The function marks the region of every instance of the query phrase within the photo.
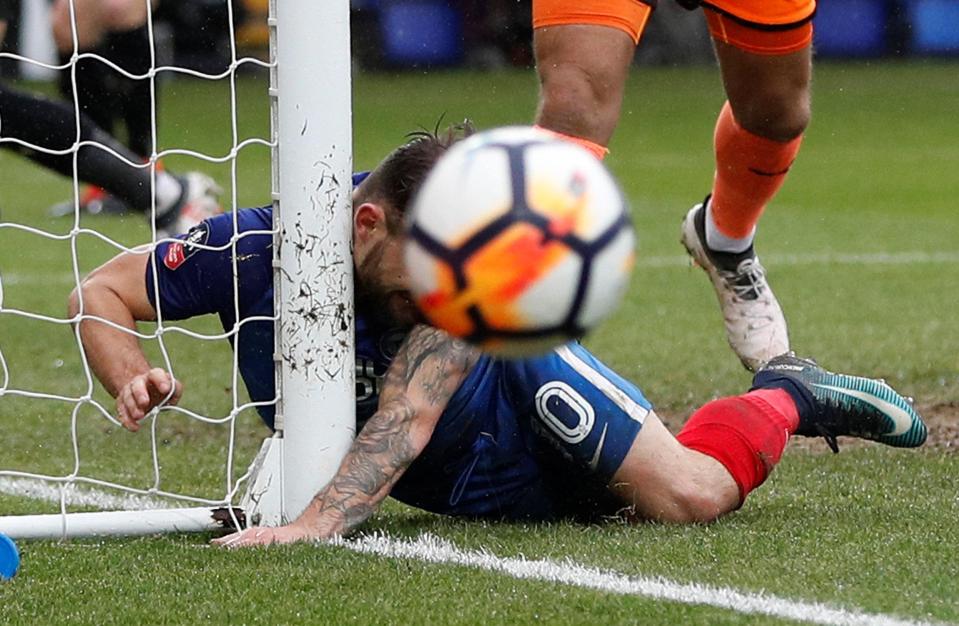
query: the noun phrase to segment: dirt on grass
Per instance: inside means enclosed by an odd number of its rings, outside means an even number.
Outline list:
[[[929,435],[925,447],[934,448],[953,453],[959,452],[959,401],[951,401],[926,404],[920,404],[918,409],[929,429]]]

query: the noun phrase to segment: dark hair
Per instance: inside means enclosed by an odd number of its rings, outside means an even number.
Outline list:
[[[473,124],[467,119],[460,123],[451,125],[441,132],[439,121],[433,131],[423,129],[406,134],[407,142],[391,152],[362,183],[357,191],[362,200],[377,200],[386,203],[387,228],[392,235],[400,232],[408,205],[423,183],[433,166],[450,147],[476,132]]]

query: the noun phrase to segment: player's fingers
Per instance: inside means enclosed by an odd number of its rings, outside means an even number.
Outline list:
[[[131,402],[129,395],[128,388],[124,387],[119,393],[116,400],[117,416],[123,427],[132,432],[136,432],[139,428],[138,424],[131,416],[128,406]]]
[[[162,399],[162,396],[157,396],[151,384],[148,383],[147,377],[142,375],[135,378],[128,384],[130,400],[127,402],[128,414],[131,419],[137,422],[144,419],[153,408],[157,406]]]
[[[273,534],[271,529],[252,527],[242,531],[220,538],[212,540],[212,544],[227,548],[238,548],[247,547],[255,545],[268,545],[273,543]]]
[[[152,368],[147,374],[147,379],[150,384],[160,395],[165,396],[171,391],[171,377],[166,371],[161,368]]]
[[[149,408],[150,404],[150,393],[147,384],[147,379],[143,376],[136,376],[128,385],[132,396],[139,408],[140,407]]]
[[[223,537],[214,539],[210,542],[216,545],[227,548],[240,547],[241,545],[246,531],[239,531]]]
[[[176,405],[179,401],[183,390],[183,386],[181,382],[174,379],[170,373],[160,368],[153,368],[147,374],[147,379],[149,383],[149,389],[151,396],[151,408],[162,403],[169,405]]]
[[[131,428],[132,422],[127,415],[125,405],[122,396],[122,391],[116,399],[117,418],[123,427],[129,430]]]
[[[168,402],[169,405],[176,405],[179,401],[182,396],[183,390],[183,384],[178,379],[175,383],[174,393]]]
[[[146,413],[149,409],[149,398],[146,403],[141,403],[141,399],[138,398],[136,390],[130,389],[124,398],[128,416],[135,425],[146,416]]]
[[[237,547],[246,547],[258,545],[269,545],[274,543],[274,534],[273,529],[267,528],[258,528],[254,527],[246,530],[243,534],[242,540],[237,543]]]

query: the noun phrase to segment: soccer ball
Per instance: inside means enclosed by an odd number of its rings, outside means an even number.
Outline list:
[[[510,357],[534,355],[581,336],[612,312],[623,296],[634,260],[635,238],[623,196],[613,178],[600,161],[583,148],[531,127],[508,127],[480,133],[451,147],[428,175],[409,210],[405,257],[415,301],[430,323],[493,354]]]

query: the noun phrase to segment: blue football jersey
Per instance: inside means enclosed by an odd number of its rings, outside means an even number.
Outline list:
[[[265,423],[273,429],[275,408],[270,402],[276,397],[273,356],[275,348],[273,316],[274,304],[272,254],[272,208],[265,207],[238,211],[236,217],[237,290],[232,287],[233,264],[230,243],[234,233],[233,214],[223,214],[203,222],[177,241],[161,243],[154,252],[155,263],[146,265],[146,289],[151,303],[164,320],[180,320],[204,314],[217,314],[225,331],[232,331],[238,319],[243,321],[238,332],[228,338],[237,354],[238,369],[253,402],[258,403],[257,410]],[[374,326],[360,310],[355,315],[356,349],[357,419],[363,422],[375,412],[378,401],[378,386],[405,335],[395,330]],[[200,248],[196,244],[223,248],[219,250]]]
[[[238,369],[253,403],[265,403],[256,407],[264,423],[273,429],[276,408],[270,403],[276,398],[273,358],[275,348],[273,318],[274,312],[272,207],[260,207],[223,214],[205,221],[179,237],[179,241],[160,243],[154,252],[154,262],[146,264],[146,287],[149,300],[163,320],[181,320],[204,314],[217,314],[225,331],[232,331],[238,318],[244,321],[236,335],[231,335],[229,340],[237,354]],[[356,344],[357,418],[363,421],[376,411],[378,385],[404,336],[393,330],[375,327],[360,311],[355,315]],[[233,262],[231,244],[236,219],[237,289],[233,289]],[[369,173],[353,175],[353,186],[358,185]]]

